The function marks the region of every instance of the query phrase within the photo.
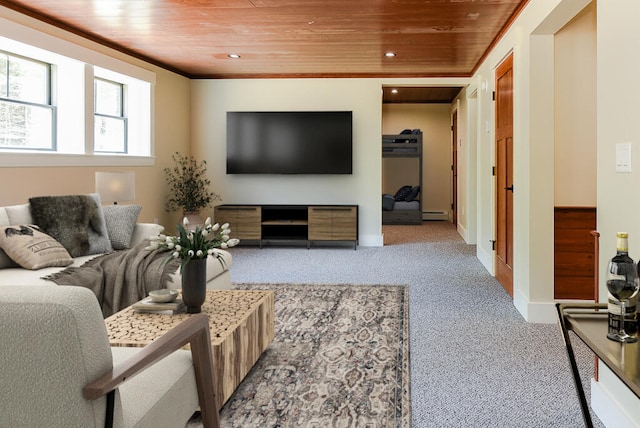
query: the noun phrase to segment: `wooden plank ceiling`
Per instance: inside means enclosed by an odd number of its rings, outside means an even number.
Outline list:
[[[501,34],[529,0],[0,0],[0,5],[23,13],[191,78],[360,77],[467,77],[471,75]],[[394,57],[385,57],[386,52],[396,53]],[[234,53],[240,58],[229,58]]]
[[[462,87],[383,87],[383,103],[451,103],[460,91]]]

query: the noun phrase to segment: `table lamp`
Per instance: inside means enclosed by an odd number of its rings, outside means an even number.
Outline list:
[[[135,172],[131,171],[126,172],[95,172],[95,181],[96,191],[100,196],[101,202],[112,202],[116,204],[123,201],[131,201],[135,200]]]

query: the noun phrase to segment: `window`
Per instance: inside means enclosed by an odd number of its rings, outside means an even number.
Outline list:
[[[125,85],[115,82],[99,78],[94,78],[94,152],[127,153],[127,119],[124,114],[124,105]]]
[[[54,130],[56,109],[52,104],[51,85],[52,65],[47,63],[1,51],[0,52],[0,148],[42,150],[55,150]]]
[[[154,164],[152,135],[153,95],[156,76],[152,71],[33,29],[0,17],[0,167],[69,166],[146,166]]]

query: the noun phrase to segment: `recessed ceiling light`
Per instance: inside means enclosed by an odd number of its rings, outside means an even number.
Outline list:
[[[387,52],[383,55],[385,55],[385,57],[394,57],[397,55],[393,52]]]
[[[393,94],[397,94],[398,92],[398,90],[396,89],[391,89],[391,93]]]
[[[239,59],[240,57],[240,55],[239,54],[235,54],[231,53],[233,54],[228,54],[228,57],[234,59]]]

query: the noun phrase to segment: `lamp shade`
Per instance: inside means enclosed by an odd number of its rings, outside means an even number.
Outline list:
[[[125,201],[131,201],[135,200],[135,174],[132,170],[128,172],[95,172],[95,181],[96,191],[100,196],[101,202],[111,202],[115,203]]]

